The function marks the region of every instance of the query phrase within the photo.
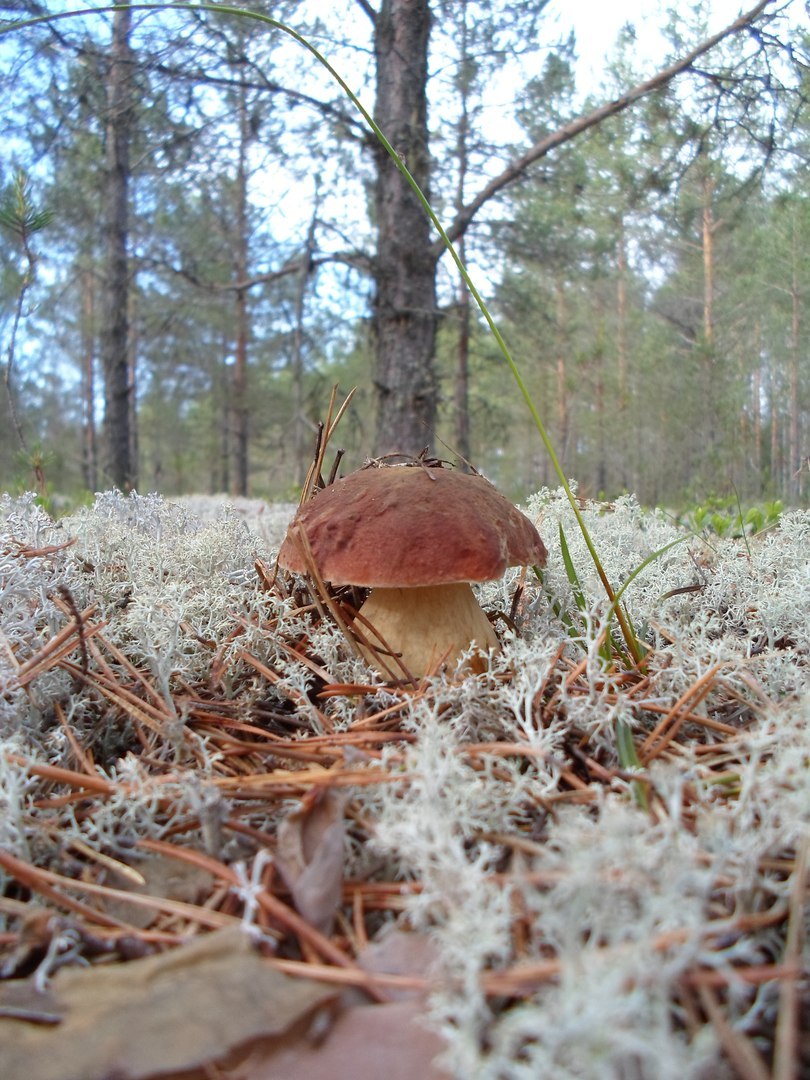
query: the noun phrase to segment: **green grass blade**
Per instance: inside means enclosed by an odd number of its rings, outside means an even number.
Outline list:
[[[584,612],[586,608],[586,604],[583,591],[575,568],[572,560],[562,524],[559,524],[559,534],[561,553],[568,580],[572,588],[573,600],[580,611]]]
[[[523,377],[492,315],[470,276],[463,262],[427,198],[399,155],[357,96],[324,55],[305,37],[286,23],[257,11],[224,4],[199,3],[179,6],[173,3],[136,3],[125,6],[134,11],[189,10],[205,11],[220,16],[231,16],[252,19],[286,34],[300,44],[328,72],[357,110],[414,192],[458,269],[497,343],[528,409],[561,485],[571,506],[581,533],[606,593],[613,606],[627,646],[636,663],[642,662],[643,654],[621,607],[615,604],[615,593],[602,565],[567,478]],[[0,29],[0,36],[13,30],[66,18],[121,10],[125,5],[110,5],[96,8],[77,8],[70,11],[44,15],[6,25]]]
[[[616,720],[615,730],[618,756],[621,767],[626,770],[634,770],[642,768],[637,752],[630,727],[623,719]],[[632,781],[631,786],[636,803],[644,810],[648,809],[647,787],[642,781]]]
[[[612,615],[613,611],[618,608],[621,598],[627,588],[646,568],[669,550],[689,539],[689,534],[672,540],[646,557],[630,574],[626,579],[620,589],[616,592],[608,616]],[[639,648],[643,649],[643,645],[639,642]],[[627,619],[629,624],[629,616],[625,613]]]

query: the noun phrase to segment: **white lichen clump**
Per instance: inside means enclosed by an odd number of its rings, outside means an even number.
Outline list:
[[[650,647],[648,711],[626,692],[622,664],[606,665],[603,648],[610,608],[563,494],[543,490],[528,506],[550,551],[541,586],[529,571],[518,612],[520,635],[497,623],[505,647],[482,676],[437,677],[428,692],[414,694],[398,722],[412,741],[384,746],[374,764],[399,782],[359,785],[350,792],[358,820],[369,823],[369,842],[347,841],[347,878],[375,872],[419,882],[402,919],[437,945],[430,1016],[447,1041],[446,1064],[456,1076],[490,1080],[549,1078],[729,1078],[716,1027],[685,1015],[679,983],[696,965],[728,972],[733,964],[779,964],[782,941],[774,935],[738,932],[717,910],[742,914],[789,902],[795,881],[772,866],[810,842],[810,512],[786,513],[777,528],[745,541],[685,539],[651,562],[621,595],[637,633]],[[291,508],[261,537],[232,509],[206,521],[163,499],[106,493],[92,507],[55,524],[28,498],[0,502],[0,844],[23,858],[37,844],[37,816],[21,759],[58,764],[70,755],[54,707],[100,746],[98,771],[125,782],[128,798],[113,799],[76,830],[99,847],[161,832],[151,823],[166,792],[132,756],[132,741],[98,729],[123,724],[119,713],[88,695],[56,666],[24,686],[18,672],[71,618],[71,609],[94,609],[105,639],[149,679],[177,726],[171,824],[202,803],[214,765],[203,739],[188,735],[180,703],[202,687],[219,701],[270,705],[296,702],[302,740],[328,716],[331,731],[347,731],[357,718],[358,697],[335,695],[322,703],[312,692],[314,670],[287,642],[302,640],[335,685],[367,684],[376,678],[333,626],[263,588],[255,562],[270,566]],[[651,759],[642,771],[653,803],[640,801],[632,770],[618,768],[616,725],[625,725],[641,745],[656,722],[655,706],[670,707],[708,672],[724,697],[723,719],[737,734],[707,732]],[[610,580],[619,588],[648,556],[685,535],[663,515],[643,511],[630,497],[582,511]],[[754,1037],[762,1021],[773,1023],[779,991],[775,980],[753,991],[731,978],[725,1015],[734,1030]],[[586,755],[607,773],[596,797],[558,798],[561,777]],[[520,570],[476,590],[484,608],[508,611]],[[487,992],[487,978],[536,970],[552,961],[557,967],[512,994]],[[733,751],[728,778],[709,773],[702,748],[723,742]],[[579,610],[560,555],[561,526],[586,604]],[[277,677],[270,686],[244,658],[257,656]],[[381,688],[365,710],[381,709],[400,700]],[[693,714],[709,716],[707,700],[699,698]],[[563,675],[584,664],[576,684]],[[552,690],[556,707],[542,711]]]

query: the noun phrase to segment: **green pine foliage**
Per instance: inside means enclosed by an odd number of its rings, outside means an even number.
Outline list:
[[[466,239],[470,259],[568,473],[594,498],[632,490],[647,504],[679,506],[714,491],[799,505],[806,501],[808,231],[805,106],[759,71],[743,43],[728,42],[719,53],[718,68],[749,71],[768,92],[744,100],[740,83],[713,125],[711,107],[719,82],[694,80],[663,90],[549,155],[479,215]],[[334,89],[314,82],[287,94],[282,85],[293,53],[258,25],[185,27],[175,12],[145,16],[136,31],[138,111],[133,157],[131,313],[139,486],[171,493],[226,490],[233,485],[235,251],[245,243],[250,274],[247,392],[251,493],[286,497],[290,458],[298,481],[326,387],[359,385],[350,450],[368,453],[374,406],[368,326],[368,241],[374,226],[358,124]],[[10,107],[4,130],[22,164],[37,160],[35,203],[58,211],[36,238],[41,270],[25,305],[16,387],[29,443],[54,456],[45,485],[63,498],[106,485],[100,458],[93,478],[86,456],[90,420],[100,429],[99,317],[105,300],[100,277],[105,23],[59,24],[74,50],[44,49],[40,27],[6,39],[19,53],[19,79],[5,83]],[[518,42],[493,4],[439,11],[436,45],[449,55],[432,80],[437,152],[431,195],[443,221],[484,182],[493,165],[640,78],[632,33],[623,34],[599,90],[585,103],[576,83],[573,42],[535,56],[544,20],[527,7],[519,13],[530,28]],[[469,405],[472,457],[515,497],[555,481],[485,329],[473,316]],[[439,436],[452,447],[456,429],[457,287],[443,270],[438,370],[441,398]],[[258,75],[245,90],[246,230],[239,219],[239,148],[233,117],[240,99],[233,78],[240,41]],[[483,85],[511,65],[526,82],[509,108],[517,125],[506,145]],[[6,423],[0,427],[0,486],[18,491],[30,484]],[[1,308],[8,320],[19,295],[11,229],[3,231]],[[300,308],[297,266],[310,212],[316,223],[314,257]],[[699,11],[670,28],[675,51],[700,34]],[[293,226],[284,224],[292,193],[308,203]],[[359,53],[334,45],[335,60],[356,66]],[[713,240],[708,283],[704,225]]]

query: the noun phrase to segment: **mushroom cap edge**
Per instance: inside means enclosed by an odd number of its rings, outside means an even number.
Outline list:
[[[501,576],[512,565],[544,565],[547,553],[535,525],[482,476],[442,468],[397,465],[363,468],[327,486],[300,507],[287,532],[277,558],[282,567],[303,574],[308,568],[300,533],[304,532],[320,575],[334,584],[353,584],[366,587],[411,587],[492,580]]]

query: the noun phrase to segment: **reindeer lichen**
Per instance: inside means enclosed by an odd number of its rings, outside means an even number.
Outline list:
[[[274,577],[274,552],[293,508],[256,510],[107,492],[73,516],[54,523],[30,497],[0,500],[0,849],[31,868],[75,872],[64,854],[77,841],[86,852],[139,862],[143,843],[197,849],[222,869],[218,903],[248,904],[232,873],[273,847],[277,826],[290,809],[335,783],[348,796],[344,887],[354,897],[346,918],[366,918],[368,933],[398,924],[433,940],[429,1020],[444,1035],[451,1073],[482,1078],[731,1078],[727,1040],[735,1037],[764,1062],[770,1054],[785,980],[810,956],[789,956],[788,924],[797,902],[799,855],[810,843],[810,562],[810,512],[791,511],[763,535],[706,542],[628,497],[582,510],[609,579],[618,590],[652,553],[667,549],[633,578],[621,598],[645,651],[639,666],[622,649],[607,600],[563,493],[543,490],[528,503],[550,552],[541,580],[517,570],[477,592],[495,618],[503,647],[480,676],[445,672],[407,691],[381,683],[301,581]],[[561,553],[561,528],[582,595],[576,597]],[[362,891],[366,884],[394,897],[375,908]],[[264,882],[255,881],[247,914],[254,923]]]

